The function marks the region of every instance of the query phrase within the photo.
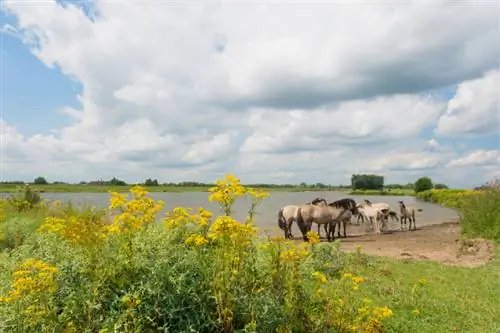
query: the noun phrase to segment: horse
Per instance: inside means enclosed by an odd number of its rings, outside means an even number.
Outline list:
[[[327,237],[328,241],[332,241],[331,229],[334,228],[334,224],[343,217],[343,213],[351,209],[350,205],[345,202],[340,203],[333,203],[330,205],[325,206],[309,205],[300,206],[297,213],[297,224],[303,235],[304,241],[308,241],[307,232],[310,232],[313,221],[319,225],[327,225]]]
[[[284,231],[286,237],[284,238],[293,239],[293,236],[291,232],[291,226],[295,220],[296,222],[298,209],[301,205],[288,205],[281,208],[278,212],[278,225],[280,229]],[[309,202],[304,205],[314,205],[325,206],[328,204],[324,198],[316,198],[310,202]]]
[[[371,222],[372,229],[375,229],[376,234],[380,234],[381,230],[384,226],[390,211],[389,209],[362,205],[358,205],[358,210],[361,215],[369,221]]]
[[[365,207],[365,206],[377,208],[384,210],[390,211],[390,206],[386,203],[372,203],[370,200],[366,199],[364,200],[365,204],[358,205],[358,207]],[[361,216],[362,222],[364,222],[364,217],[361,215],[359,215],[358,214],[358,218],[357,222],[359,223],[360,216]],[[385,218],[387,223],[389,214]]]
[[[411,230],[411,223],[413,219],[413,223],[414,229],[412,230],[416,230],[415,216],[415,212],[418,211],[420,212],[424,210],[411,207],[406,207],[406,206],[402,200],[401,200],[399,201],[398,201],[400,208],[401,220],[400,218],[401,224],[401,230],[403,230],[403,221],[405,226],[408,219],[409,221],[409,225],[408,229]]]
[[[338,200],[328,204],[329,206],[338,207],[344,207],[348,208],[348,211],[343,214],[342,218],[337,221],[337,223],[339,226],[338,233],[338,237],[341,237],[340,231],[341,227],[341,221],[344,229],[344,237],[347,237],[346,232],[346,227],[348,222],[351,222],[352,216],[355,215],[359,214],[357,207],[357,204],[355,200],[350,198],[344,198],[339,200]],[[335,225],[333,225],[333,230],[335,229]],[[325,232],[326,230],[326,224],[325,226]],[[319,230],[319,226],[318,224],[318,228]]]

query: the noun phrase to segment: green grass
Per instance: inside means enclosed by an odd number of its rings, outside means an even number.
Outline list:
[[[118,186],[102,185],[104,186],[96,185],[64,184],[58,184],[36,185],[31,185],[31,187],[39,190],[42,192],[87,193],[106,193],[110,191],[122,192],[129,192],[133,185]],[[207,192],[210,187],[198,186],[167,186],[163,185],[155,186],[142,186],[150,193],[159,192]],[[293,192],[316,191],[345,191],[348,189],[328,188],[306,188],[296,186],[298,187],[272,187],[260,188],[260,189],[271,192]],[[12,184],[0,184],[0,193],[14,193],[20,185]]]
[[[440,263],[431,261],[406,261],[386,258],[368,257],[368,261],[357,265],[353,259],[347,266],[361,276],[367,276],[368,280],[364,288],[375,302],[387,304],[396,314],[388,320],[388,331],[401,333],[406,332],[465,332],[469,333],[498,332],[500,328],[500,308],[497,303],[500,298],[500,252],[497,248],[495,259],[486,265],[478,268],[469,268],[446,266]],[[425,278],[429,283],[420,289],[420,297],[417,308],[422,312],[416,317],[410,313],[416,306],[412,300],[412,291],[416,281],[421,278]],[[350,254],[352,259],[357,254]]]
[[[392,196],[414,196],[415,194],[414,190],[412,189],[402,189],[380,190],[361,190],[357,189],[359,190],[354,190],[349,192],[350,195],[371,195]]]

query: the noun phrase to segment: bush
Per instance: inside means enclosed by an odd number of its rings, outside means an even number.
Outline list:
[[[494,240],[500,243],[500,189],[491,188],[481,192],[481,195],[469,196],[463,201],[461,209],[461,221],[462,231],[465,235],[473,237],[480,237]]]
[[[390,308],[375,305],[364,291],[365,278],[345,270],[339,249],[328,244],[318,244],[319,238],[315,232],[309,233],[310,243],[297,243],[280,237],[258,238],[253,220],[253,210],[267,194],[258,190],[243,187],[235,177],[228,176],[211,189],[209,200],[219,202],[222,214],[212,219],[213,214],[201,208],[197,211],[179,207],[168,212],[161,223],[157,223],[157,213],[163,208],[163,202],[151,199],[142,187],[133,187],[129,196],[112,192],[107,213],[113,215],[111,221],[100,212],[65,207],[39,208],[46,216],[33,233],[3,258],[0,269],[0,313],[2,331],[18,331],[22,325],[22,332],[108,332],[112,331],[131,332],[169,331],[174,332],[316,332],[320,331],[367,332],[384,332],[384,324],[393,314]],[[231,208],[236,198],[250,196],[251,203],[246,221],[239,223],[231,217]],[[361,254],[355,254],[356,259],[362,261]]]
[[[418,193],[417,198],[422,200],[439,204],[452,208],[456,208],[461,216],[460,221],[462,229],[462,233],[467,236],[476,237],[482,237],[495,240],[500,242],[500,188],[491,187],[484,190],[462,190],[458,189],[446,190],[438,190],[434,189],[425,191]]]
[[[422,192],[423,191],[428,190],[433,188],[433,184],[431,179],[428,177],[421,177],[415,182],[415,186],[414,189],[416,193]]]

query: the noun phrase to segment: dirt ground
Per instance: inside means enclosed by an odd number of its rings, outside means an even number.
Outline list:
[[[341,249],[348,252],[355,251],[357,245],[361,246],[361,252],[372,255],[391,257],[406,260],[429,260],[438,261],[447,264],[468,267],[478,267],[490,261],[493,257],[493,244],[488,241],[480,239],[471,239],[464,241],[459,239],[460,233],[460,228],[458,222],[448,222],[443,224],[424,226],[419,227],[414,231],[410,231],[406,230],[402,231],[390,231],[378,236],[372,233],[363,235],[361,233],[357,235],[351,226],[347,228],[348,238],[340,238],[341,242]]]

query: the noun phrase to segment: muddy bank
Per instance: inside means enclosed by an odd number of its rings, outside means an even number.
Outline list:
[[[429,260],[438,261],[446,264],[467,267],[477,267],[485,264],[493,259],[494,253],[493,243],[486,240],[478,239],[460,240],[460,226],[458,222],[453,221],[434,225],[417,226],[417,230],[413,231],[394,229],[386,232],[378,236],[370,232],[365,232],[364,228],[353,225],[348,226],[347,232],[348,238],[335,238],[341,241],[341,250],[348,252],[356,251],[356,247],[360,246],[362,252],[371,255],[382,256],[406,260]],[[295,229],[294,236],[297,241],[302,241],[300,232]],[[321,230],[322,240],[326,242],[324,230]],[[312,230],[317,231],[315,224]]]

